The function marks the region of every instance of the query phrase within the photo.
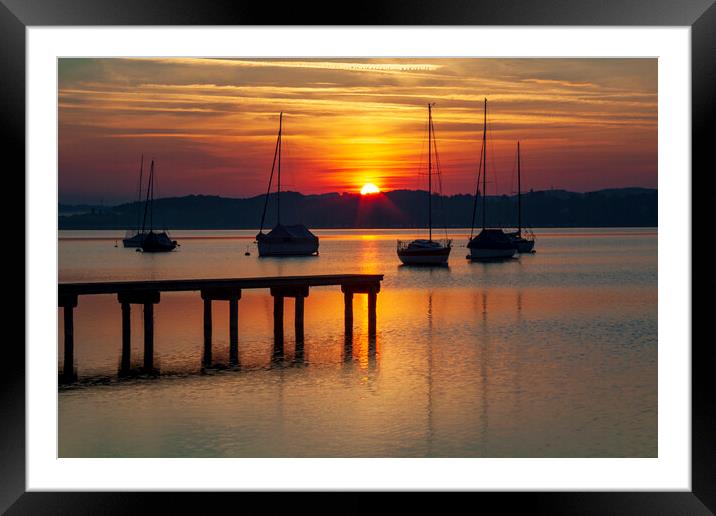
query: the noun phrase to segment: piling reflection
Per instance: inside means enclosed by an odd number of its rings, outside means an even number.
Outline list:
[[[427,408],[426,412],[427,418],[427,430],[426,435],[427,455],[431,456],[433,452],[434,431],[433,412],[433,305],[433,291],[428,291],[427,316],[427,398]]]
[[[482,328],[480,342],[480,369],[481,391],[481,408],[479,426],[478,439],[480,446],[480,456],[488,456],[488,443],[489,411],[488,403],[489,397],[488,393],[489,387],[489,358],[490,341],[488,318],[488,294],[485,289],[481,294],[482,308]]]

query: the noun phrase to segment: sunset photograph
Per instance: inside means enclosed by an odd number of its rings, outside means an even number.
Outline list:
[[[363,457],[368,458],[645,458],[658,456],[658,287],[658,60],[654,58],[261,58],[57,58],[58,452],[61,458]]]

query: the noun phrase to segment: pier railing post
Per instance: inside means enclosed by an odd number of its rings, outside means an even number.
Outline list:
[[[63,383],[71,383],[77,381],[77,375],[74,366],[74,328],[73,311],[78,303],[78,299],[76,295],[69,295],[58,297],[58,305],[63,308],[64,336],[64,349],[63,372],[59,380]]]

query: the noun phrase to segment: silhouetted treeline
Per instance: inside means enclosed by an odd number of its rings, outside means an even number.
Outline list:
[[[397,190],[374,195],[343,194],[305,195],[294,192],[282,192],[281,197],[281,217],[283,223],[302,223],[311,228],[394,228],[427,227],[427,191]],[[523,226],[536,227],[657,227],[657,189],[626,188],[579,193],[556,190],[523,193]],[[264,196],[242,199],[226,198],[215,196],[193,195],[154,200],[155,226],[170,229],[253,229],[259,227],[264,203]],[[83,211],[71,206],[63,206],[63,212],[82,211],[85,212],[59,216],[59,229],[114,229],[135,228],[143,205],[135,202],[111,207],[86,207]],[[465,194],[433,198],[433,227],[471,227],[474,201],[472,196]],[[486,200],[487,225],[492,227],[517,225],[517,196],[488,196]],[[273,193],[270,198],[264,227],[273,227],[276,222],[276,202]],[[478,199],[475,220],[475,226],[481,226],[482,200]]]

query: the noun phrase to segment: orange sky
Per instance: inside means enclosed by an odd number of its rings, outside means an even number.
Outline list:
[[[161,196],[202,194],[243,197],[265,193],[273,156],[279,111],[284,111],[283,188],[308,193],[356,191],[368,181],[384,189],[425,189],[427,102],[434,102],[434,122],[441,165],[443,193],[473,193],[482,135],[483,97],[488,98],[488,194],[514,192],[515,142],[522,141],[523,189],[559,188],[576,191],[629,186],[657,187],[657,59],[648,59],[230,59],[59,59],[59,202],[115,203],[135,199],[140,154],[156,159]]]

